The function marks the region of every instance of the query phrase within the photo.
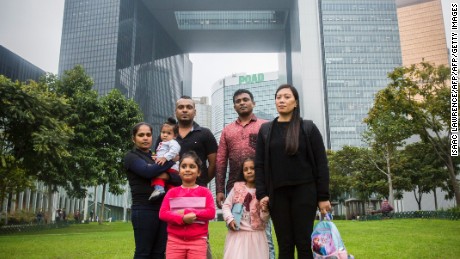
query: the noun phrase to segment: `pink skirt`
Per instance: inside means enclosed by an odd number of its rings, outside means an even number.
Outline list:
[[[239,231],[228,231],[226,238],[225,246],[224,251],[224,259],[265,259],[269,258],[269,250],[266,235],[264,230],[256,231],[247,231],[241,230]]]

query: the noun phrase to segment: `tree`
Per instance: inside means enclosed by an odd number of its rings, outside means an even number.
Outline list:
[[[66,122],[74,131],[74,135],[69,141],[68,151],[72,156],[63,162],[61,173],[65,170],[72,174],[68,176],[67,193],[71,196],[82,198],[86,196],[86,186],[91,186],[96,183],[98,176],[98,160],[96,154],[100,138],[101,138],[99,129],[102,125],[102,119],[101,117],[102,109],[98,100],[98,95],[96,91],[92,89],[93,81],[86,73],[82,66],[77,65],[73,69],[65,71],[61,79],[48,79],[51,86],[59,95],[67,98],[71,109],[65,114],[63,118]]]
[[[417,202],[419,210],[422,210],[421,205],[422,195],[425,193],[430,193],[432,190],[434,195],[435,208],[437,209],[437,205],[436,188],[446,189],[446,185],[449,179],[447,170],[440,159],[434,151],[432,146],[425,142],[417,142],[406,146],[402,152],[403,154],[403,162],[404,168],[403,173],[406,178],[410,180],[410,187],[406,190],[412,191]]]
[[[425,142],[431,145],[448,170],[449,175],[450,185],[454,193],[457,205],[460,204],[460,189],[457,177],[458,172],[457,168],[457,164],[450,155],[450,126],[451,122],[450,115],[450,89],[447,84],[450,77],[450,69],[444,65],[436,66],[428,62],[422,61],[421,63],[407,67],[401,67],[397,68],[388,75],[392,82],[389,85],[381,94],[385,96],[385,104],[393,113],[399,117],[405,117],[405,125],[410,126],[412,134],[417,135]]]
[[[383,174],[378,171],[374,163],[383,164],[383,160],[379,160],[375,158],[373,163],[369,158],[372,157],[372,151],[368,148],[348,146],[344,146],[342,149],[335,152],[331,152],[329,156],[329,163],[331,178],[331,193],[332,197],[343,197],[344,192],[366,201],[373,194],[384,196],[388,196],[388,185]]]
[[[67,143],[74,133],[62,119],[62,114],[66,112],[69,107],[66,99],[58,96],[49,88],[47,84],[31,81],[27,83],[13,82],[0,75],[0,122],[1,148],[0,152],[1,166],[0,171],[2,187],[0,197],[4,198],[7,192],[21,192],[27,187],[31,187],[34,179],[42,180],[46,178],[47,172],[56,171],[62,161],[70,155],[67,149]],[[65,185],[66,181],[65,174],[48,179],[54,183]]]
[[[81,198],[86,196],[86,187],[94,183],[97,176],[95,169],[96,160],[94,144],[96,129],[100,120],[98,114],[100,109],[97,100],[97,92],[91,89],[93,84],[92,80],[85,72],[82,66],[76,66],[75,68],[65,71],[61,78],[54,75],[49,74],[40,81],[44,84],[47,85],[51,92],[58,96],[67,100],[68,109],[59,114],[59,118],[64,121],[67,126],[72,129],[74,134],[67,141],[66,151],[70,154],[67,158],[58,160],[59,165],[44,171],[38,178],[48,186],[48,214],[52,215],[54,211],[53,195],[57,190],[58,185],[64,187],[69,196]]]
[[[16,159],[14,148],[15,146],[9,133],[13,130],[9,129],[16,123],[14,120],[18,113],[22,113],[21,109],[21,105],[16,105],[14,98],[22,99],[30,99],[22,90],[20,82],[15,84],[5,77],[4,76],[0,76],[0,140],[0,204],[1,208],[3,208],[3,202],[9,193],[20,191],[30,186],[32,186],[30,178],[25,172],[22,166],[21,161]],[[7,222],[8,217],[6,217]]]
[[[375,184],[375,169],[369,162],[367,153],[369,153],[367,149],[359,147],[349,146],[345,146],[340,150],[333,152],[329,155],[329,159],[331,190],[331,196],[340,199],[345,194],[356,195],[359,199],[367,200],[373,192],[379,192]]]
[[[385,88],[377,93],[373,106],[368,113],[368,116],[364,120],[368,127],[367,131],[364,132],[363,137],[365,141],[371,148],[373,155],[368,158],[375,166],[378,170],[386,176],[388,187],[388,200],[391,205],[394,206],[394,188],[393,183],[395,175],[395,167],[398,163],[398,154],[397,149],[405,144],[404,140],[411,136],[411,131],[410,124],[406,123],[408,119],[405,116],[393,111],[391,106],[388,105],[388,97],[386,93],[392,90],[392,89]],[[376,160],[381,158],[385,161],[382,167]]]
[[[98,159],[99,176],[97,182],[98,185],[102,185],[103,189],[102,194],[102,206],[99,217],[101,223],[103,220],[105,201],[105,192],[108,185],[109,192],[118,195],[122,194],[124,190],[121,185],[126,184],[126,177],[122,159],[126,151],[132,148],[130,139],[132,126],[136,123],[142,121],[143,116],[137,103],[132,100],[125,97],[117,90],[113,90],[100,99],[102,110],[101,116],[102,121],[98,136],[100,136],[96,155]]]
[[[350,178],[352,171],[347,166],[343,166],[342,160],[350,161],[347,159],[342,159],[340,155],[343,153],[339,151],[336,152],[329,149],[327,152],[329,164],[330,178],[330,188],[331,200],[339,201],[343,201],[345,193],[350,193]],[[349,165],[349,163],[345,163],[345,165]],[[343,154],[347,156],[347,153]]]

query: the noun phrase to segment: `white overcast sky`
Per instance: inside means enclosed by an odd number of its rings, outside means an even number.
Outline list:
[[[0,0],[0,44],[35,65],[48,72],[57,73],[58,69],[64,0]],[[278,71],[277,53],[262,53],[254,54],[250,54],[190,54],[189,56],[193,64],[193,82],[192,95],[197,97],[202,96],[211,96],[211,86],[218,80],[233,73],[245,72],[249,74],[254,73]]]

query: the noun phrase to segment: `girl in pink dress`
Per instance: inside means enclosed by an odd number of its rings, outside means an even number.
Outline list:
[[[243,169],[237,180],[225,201],[222,207],[224,220],[226,221],[229,230],[226,237],[224,252],[224,259],[245,258],[269,258],[269,250],[265,230],[265,224],[269,219],[268,204],[260,204],[255,195],[255,179],[254,160],[248,157],[243,163]]]
[[[161,206],[159,216],[161,220],[167,222],[167,228],[168,238],[166,248],[166,258],[171,259],[206,259],[207,251],[208,221],[214,219],[216,211],[213,198],[211,192],[206,188],[196,184],[196,180],[200,173],[201,161],[194,151],[190,151],[183,154],[179,166],[179,174],[182,180],[182,185],[178,187],[173,188],[166,193]]]

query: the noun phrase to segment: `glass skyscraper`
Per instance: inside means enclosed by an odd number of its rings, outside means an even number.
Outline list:
[[[259,0],[243,1],[228,1],[147,0],[66,0],[59,73],[81,63],[95,82],[95,88],[102,95],[113,89],[117,89],[140,104],[147,121],[153,123],[159,131],[159,124],[174,114],[174,102],[182,94],[191,96],[191,64],[186,53],[217,53],[272,52],[279,53],[279,71],[274,73],[264,73],[263,80],[257,75],[234,75],[221,79],[213,86],[212,97],[213,118],[211,130],[219,141],[221,129],[237,117],[233,108],[232,95],[237,88],[247,88],[253,92],[256,103],[255,112],[257,116],[268,119],[275,118],[274,93],[279,84],[286,83],[292,84],[299,90],[301,114],[303,118],[313,120],[322,134],[327,148],[337,150],[345,145],[362,146],[362,135],[367,126],[362,122],[374,100],[374,95],[388,84],[387,74],[402,64],[396,7],[395,0],[308,0],[274,1]]]
[[[144,114],[144,120],[154,125],[154,131],[158,131],[161,124],[170,116],[174,116],[174,103],[182,94],[191,95],[191,73],[192,65],[188,57],[169,36],[166,31],[162,28],[142,1],[122,0],[114,0],[110,1],[102,0],[66,0],[65,4],[60,56],[59,75],[80,63],[94,80],[94,89],[103,96],[113,89],[118,89],[126,96],[135,100],[140,106]]]
[[[3,75],[13,81],[17,80],[22,81],[33,80],[38,81],[41,76],[45,75],[45,71],[36,66],[4,47],[4,46],[0,45],[0,74]]]
[[[362,134],[367,126],[362,122],[373,104],[374,96],[377,91],[385,87],[390,82],[386,74],[402,64],[396,7],[394,0],[371,0],[361,1],[339,0],[321,0],[320,12],[321,16],[321,29],[323,38],[323,62],[325,78],[327,123],[331,149],[337,150],[345,145],[362,146]]]
[[[147,121],[153,123],[156,128],[169,116],[174,116],[174,101],[182,94],[191,96],[191,63],[186,52],[221,52],[274,51],[280,53],[279,66],[279,83],[293,83],[299,90],[303,118],[313,119],[322,133],[328,148],[338,149],[345,145],[361,145],[361,134],[366,129],[362,121],[373,102],[373,95],[388,83],[386,74],[401,64],[401,56],[395,0],[303,0],[266,2],[261,0],[255,0],[252,7],[237,2],[232,8],[219,2],[211,2],[207,5],[181,0],[176,0],[171,3],[157,0],[148,1],[118,0],[66,0],[64,16],[59,73],[81,63],[95,82],[95,89],[102,95],[115,88],[139,103]]]
[[[194,121],[198,123],[201,127],[205,127],[209,129],[211,129],[212,123],[212,107],[209,103],[209,97],[205,96],[201,97],[192,97],[195,103],[196,115],[194,119]]]

